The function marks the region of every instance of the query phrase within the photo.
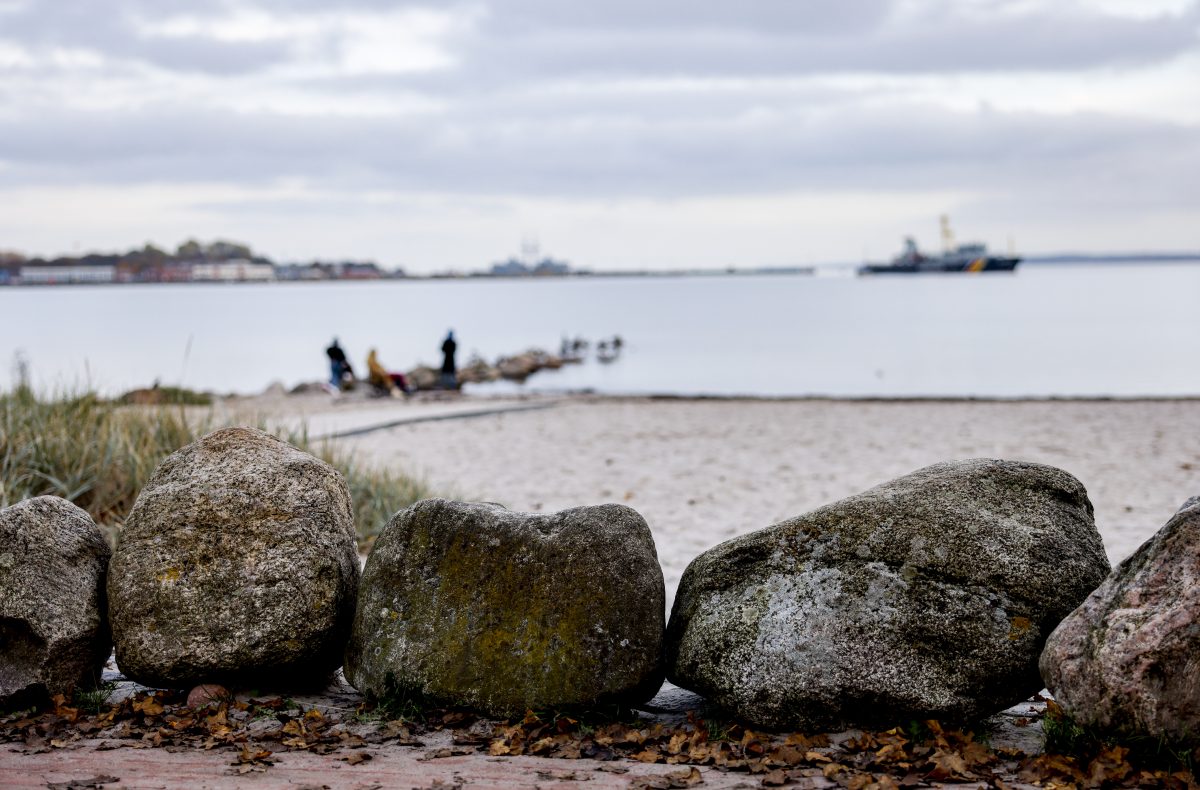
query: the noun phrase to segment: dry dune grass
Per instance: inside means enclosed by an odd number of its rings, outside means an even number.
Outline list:
[[[56,495],[76,503],[115,536],[143,485],[163,457],[219,426],[210,413],[176,406],[123,406],[87,392],[39,396],[27,386],[18,386],[12,393],[0,394],[0,508],[39,495]],[[395,511],[432,494],[427,485],[418,479],[364,465],[347,451],[325,443],[313,445],[303,431],[283,434],[284,439],[326,460],[344,473],[354,501],[360,545],[366,547]]]

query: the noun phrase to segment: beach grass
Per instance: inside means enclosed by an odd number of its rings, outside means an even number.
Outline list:
[[[89,391],[40,396],[27,386],[18,385],[12,392],[0,394],[0,507],[6,507],[27,498],[45,495],[61,496],[84,509],[112,536],[120,528],[146,480],[165,456],[220,426],[209,410],[177,406],[129,406],[103,399]],[[433,493],[423,481],[364,464],[336,444],[312,444],[303,431],[279,434],[281,438],[320,457],[342,472],[352,493],[360,548],[367,548],[394,512]]]

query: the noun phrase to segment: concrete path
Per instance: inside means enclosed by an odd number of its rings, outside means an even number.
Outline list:
[[[238,773],[237,752],[122,748],[96,752],[97,742],[80,741],[70,747],[37,754],[20,754],[20,746],[6,745],[0,755],[0,787],[16,790],[44,790],[58,786],[63,790],[115,790],[119,788],[188,788],[215,790],[242,788],[327,788],[331,790],[480,788],[562,790],[586,783],[586,790],[623,790],[640,784],[638,778],[689,774],[688,766],[648,765],[625,759],[603,763],[531,757],[490,757],[478,754],[438,757],[436,748],[391,746],[320,755],[303,752],[284,752],[272,755],[273,765]],[[697,768],[704,788],[758,787],[760,778],[741,773],[723,773],[707,768]],[[665,777],[658,787],[686,786]],[[347,761],[357,754],[371,757],[353,765]]]
[[[224,420],[253,422],[264,421],[270,430],[296,433],[306,430],[311,441],[359,436],[397,426],[436,421],[468,419],[499,414],[552,408],[564,401],[560,398],[543,397],[509,398],[483,398],[419,395],[407,400],[382,398],[373,400],[354,397],[335,400],[325,395],[289,397],[284,403],[261,398],[241,400],[218,405],[218,415]]]

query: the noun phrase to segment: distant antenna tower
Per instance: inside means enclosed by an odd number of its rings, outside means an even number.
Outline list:
[[[950,226],[948,215],[942,214],[940,217],[940,225],[943,251],[949,253],[955,251],[955,240],[953,232]]]
[[[521,247],[521,258],[524,263],[531,266],[536,264],[540,258],[540,245],[535,237],[527,237],[522,240]]]

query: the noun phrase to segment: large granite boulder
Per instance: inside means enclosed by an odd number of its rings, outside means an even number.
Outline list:
[[[344,478],[328,464],[262,431],[246,428],[218,430],[170,455],[158,467],[137,498],[112,561],[108,583],[109,609],[118,665],[127,676],[150,686],[186,687],[209,681],[232,685],[309,683],[321,680],[338,667],[353,616],[359,574],[352,506]]]
[[[614,504],[570,509],[554,514],[515,513],[500,506],[431,499],[397,513],[379,537],[366,564],[354,627],[345,661],[346,678],[360,691],[378,697],[399,696],[476,709],[497,716],[520,714],[527,710],[615,702],[636,703],[651,698],[662,683],[661,649],[664,626],[664,582],[650,530],[642,517],[630,508]]]
[[[43,702],[57,694],[70,695],[75,688],[90,688],[98,682],[112,645],[106,621],[104,587],[111,552],[100,530],[85,511],[58,497],[42,496],[0,510],[0,709]]]
[[[1059,705],[1079,723],[1120,734],[1147,735],[1172,741],[1200,742],[1200,497],[1190,499],[1155,536],[1124,562],[1050,635],[1040,661],[1042,676]]]
[[[1104,578],[1109,568],[1084,487],[1068,473],[1044,465],[994,460],[972,460],[934,465],[801,516],[720,544],[694,560],[683,575],[668,628],[666,654],[668,678],[762,727],[814,729],[889,726],[916,718],[968,720],[989,715],[1023,700],[1042,687],[1036,663],[1047,634]]]

